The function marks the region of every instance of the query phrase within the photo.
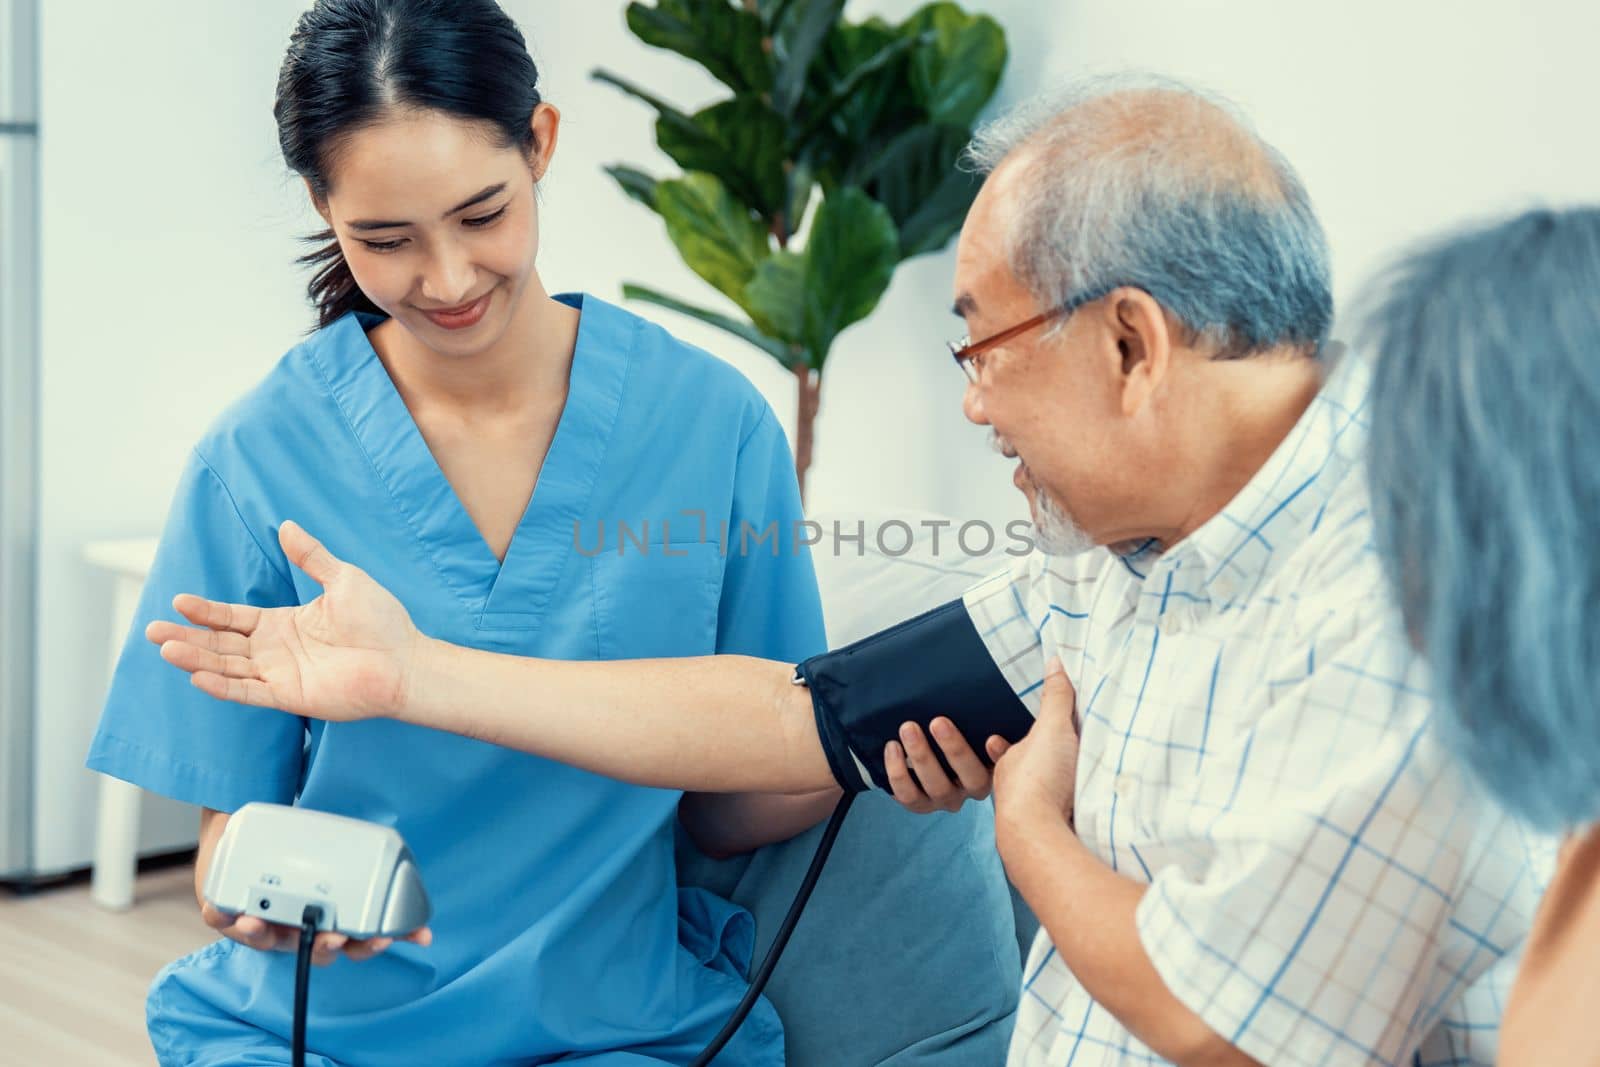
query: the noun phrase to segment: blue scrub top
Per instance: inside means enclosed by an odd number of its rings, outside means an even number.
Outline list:
[[[141,635],[179,591],[267,606],[306,603],[321,591],[286,560],[276,541],[277,524],[290,517],[396,594],[424,633],[463,645],[512,654],[575,660],[741,653],[794,663],[826,647],[812,565],[794,530],[801,513],[790,452],[774,414],[740,373],[648,322],[591,296],[558,298],[582,310],[568,398],[532,497],[502,564],[496,560],[438,466],[365,334],[380,318],[350,313],[290,351],[262,383],[221,417],[190,456],[89,756],[88,767],[187,802],[229,812],[251,800],[293,803],[395,826],[416,855],[435,908],[431,948],[400,944],[367,963],[342,960],[314,974],[308,1043],[332,1062],[369,1065],[541,1063],[564,1054],[628,1050],[641,1055],[600,1055],[595,1062],[684,1062],[712,1037],[742,995],[754,931],[748,915],[714,896],[676,888],[672,838],[680,792],[627,785],[526,754],[389,720],[331,724],[216,701],[197,691]],[[179,1059],[183,1044],[219,1041],[231,1023],[279,1048],[290,1033],[294,958],[223,941],[170,966],[152,987],[152,1037]],[[782,1064],[782,1026],[764,1001],[718,1064]],[[578,705],[541,712],[583,716]],[[777,540],[757,540],[775,521]]]

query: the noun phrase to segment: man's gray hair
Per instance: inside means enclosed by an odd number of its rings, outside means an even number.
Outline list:
[[[1232,107],[1181,83],[1145,75],[1125,75],[1082,82],[1023,106],[979,129],[966,153],[969,166],[986,175],[1014,157],[1013,222],[1002,243],[1011,268],[1045,308],[1097,296],[1123,284],[1146,291],[1189,331],[1188,341],[1213,348],[1217,358],[1235,358],[1286,345],[1314,353],[1324,341],[1332,318],[1331,274],[1325,236],[1294,169]]]

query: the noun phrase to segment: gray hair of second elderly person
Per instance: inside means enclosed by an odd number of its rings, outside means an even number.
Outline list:
[[[966,153],[967,164],[986,175],[1003,165],[1017,166],[1013,220],[1002,242],[1012,270],[1044,308],[1064,306],[1128,285],[1149,293],[1187,332],[1186,342],[1209,350],[1214,359],[1238,358],[1287,346],[1315,355],[1326,338],[1333,314],[1330,265],[1325,235],[1300,180],[1283,156],[1261,139],[1232,108],[1200,91],[1166,79],[1121,76],[1084,82],[1024,105],[979,129]]]

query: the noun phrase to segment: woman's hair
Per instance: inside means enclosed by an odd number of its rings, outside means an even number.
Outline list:
[[[1511,811],[1548,830],[1600,820],[1600,304],[1600,208],[1532,212],[1503,223],[1452,236],[1403,261],[1385,280],[1366,330],[1377,356],[1372,390],[1371,479],[1377,541],[1409,628],[1427,655],[1444,730],[1454,748]]]
[[[434,111],[494,125],[505,147],[517,147],[529,154],[536,148],[530,122],[538,103],[537,71],[518,28],[493,0],[319,0],[300,17],[281,68],[274,107],[282,153],[288,166],[307,180],[319,201],[326,196],[339,152],[349,134],[378,122],[394,111]],[[319,267],[307,287],[323,327],[352,309],[379,310],[356,285],[331,228],[309,238],[322,245],[300,261]]]

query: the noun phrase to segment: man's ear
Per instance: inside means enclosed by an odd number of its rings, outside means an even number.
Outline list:
[[[331,217],[326,202],[317,195],[309,179],[303,178],[309,199],[318,214],[331,229],[332,225]]]
[[[1106,299],[1107,313],[1121,360],[1120,377],[1120,397],[1122,414],[1130,416],[1141,410],[1159,388],[1170,368],[1172,356],[1172,337],[1165,312],[1156,300],[1143,290],[1122,288],[1113,291]]]

